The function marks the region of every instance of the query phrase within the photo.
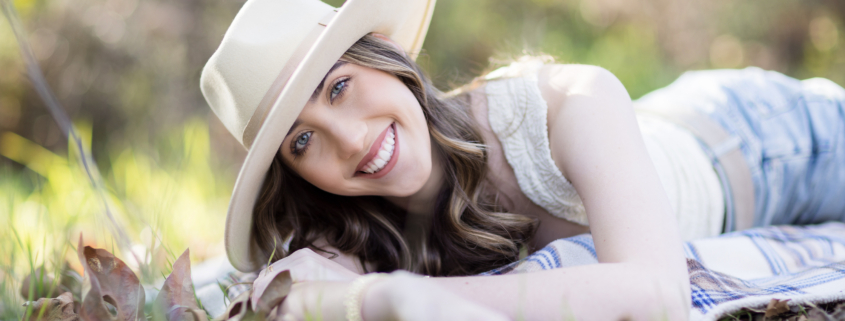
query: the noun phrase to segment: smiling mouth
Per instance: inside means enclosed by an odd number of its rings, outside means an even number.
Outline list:
[[[372,157],[364,166],[360,167],[360,172],[366,174],[374,174],[383,170],[391,160],[393,157],[395,149],[395,128],[393,124],[391,124],[383,138],[380,146],[376,153]]]

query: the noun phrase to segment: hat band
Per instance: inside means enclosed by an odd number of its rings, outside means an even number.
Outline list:
[[[243,143],[246,148],[250,149],[272,106],[279,96],[294,72],[310,49],[337,12],[336,8],[320,19],[294,51],[265,95],[262,99],[245,127],[242,138]]]

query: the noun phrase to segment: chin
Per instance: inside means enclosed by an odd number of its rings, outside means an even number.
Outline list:
[[[401,186],[397,186],[396,188],[389,191],[388,195],[383,196],[404,197],[408,197],[412,196],[421,190],[424,185],[424,182],[419,184],[409,184]]]
[[[416,175],[404,175],[395,179],[394,180],[395,184],[391,184],[389,192],[390,196],[401,197],[407,197],[412,196],[422,190],[429,178],[431,173],[431,166],[421,166],[426,168],[413,171],[401,171],[401,173],[413,173]]]

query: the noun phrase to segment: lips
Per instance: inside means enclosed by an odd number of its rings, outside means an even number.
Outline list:
[[[386,175],[394,166],[398,158],[398,138],[395,123],[392,123],[375,139],[368,153],[362,159],[357,166],[355,176],[370,178],[377,178]]]

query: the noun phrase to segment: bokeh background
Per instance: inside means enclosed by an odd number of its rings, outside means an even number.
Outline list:
[[[105,183],[108,205],[133,245],[127,247],[116,246],[100,202],[68,148],[68,142],[32,87],[7,20],[0,22],[0,282],[0,319],[20,314],[21,299],[16,294],[20,279],[39,264],[55,269],[65,261],[79,270],[74,248],[81,232],[86,243],[113,250],[138,269],[147,283],[167,272],[173,259],[190,246],[193,262],[223,255],[223,222],[231,188],[245,153],[208,108],[198,88],[200,70],[218,44],[243,0],[13,0],[46,78],[92,154]],[[419,62],[426,68],[438,87],[445,90],[458,86],[496,65],[525,53],[554,55],[558,62],[600,65],[618,75],[634,99],[668,84],[685,70],[758,66],[799,78],[826,77],[845,86],[845,0],[439,0]],[[330,0],[337,7],[343,0]]]

